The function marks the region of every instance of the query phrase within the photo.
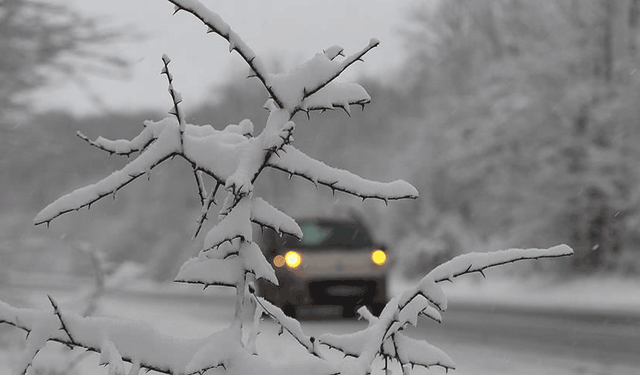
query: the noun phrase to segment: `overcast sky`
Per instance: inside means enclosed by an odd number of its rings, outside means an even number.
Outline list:
[[[245,75],[249,70],[236,53],[229,54],[226,42],[214,34],[206,34],[206,27],[192,16],[182,11],[172,17],[173,5],[162,0],[53,0],[70,3],[88,14],[109,17],[111,25],[127,25],[147,36],[137,41],[109,48],[110,53],[124,57],[133,63],[130,75],[126,80],[91,78],[91,87],[105,107],[112,110],[147,108],[167,109],[170,105],[164,77],[159,75],[162,54],[167,53],[172,60],[171,68],[174,75],[176,88],[183,94],[186,106],[194,105],[205,98],[213,85],[223,83],[232,70]],[[289,67],[301,62],[332,45],[341,45],[347,54],[363,48],[371,38],[378,38],[382,44],[365,56],[365,63],[352,66],[348,72],[351,78],[364,74],[381,74],[397,65],[401,59],[402,43],[398,34],[411,1],[373,0],[202,0],[208,7],[221,15],[268,64]],[[81,114],[99,111],[100,107],[78,88],[62,85],[54,92],[49,91],[38,97],[39,108],[64,107]]]

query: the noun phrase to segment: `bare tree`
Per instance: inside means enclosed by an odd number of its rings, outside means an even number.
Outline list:
[[[67,5],[40,0],[3,0],[0,4],[0,72],[3,81],[0,87],[0,107],[2,111],[0,119],[5,118],[12,113],[23,111],[27,106],[26,95],[60,77],[73,80],[82,86],[87,74],[114,74],[121,71],[126,64],[124,60],[102,52],[94,47],[123,39],[122,31],[105,29],[99,19],[86,17]]]

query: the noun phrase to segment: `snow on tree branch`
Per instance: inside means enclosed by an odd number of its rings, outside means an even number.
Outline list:
[[[60,198],[43,209],[34,220],[35,225],[49,222],[62,214],[88,206],[106,196],[113,195],[121,188],[125,186],[140,176],[145,174],[162,162],[180,152],[178,129],[172,126],[166,126],[156,141],[150,145],[148,149],[122,169],[113,173],[109,176],[95,184],[78,189]]]
[[[308,336],[304,333],[300,324],[296,319],[286,316],[282,310],[265,299],[257,296],[252,291],[252,296],[263,311],[270,316],[280,325],[282,329],[287,331],[298,343],[306,348],[309,353],[319,358],[323,358],[323,356],[320,352],[317,339],[311,336]]]
[[[488,268],[497,266],[522,260],[562,257],[572,255],[573,251],[568,245],[560,245],[547,249],[513,249],[483,253],[469,253],[461,255],[449,261],[438,266],[426,275],[438,283],[444,281],[452,281],[453,278],[470,273],[480,273],[484,276],[483,271]]]
[[[273,90],[269,75],[266,68],[259,57],[255,53],[225,21],[217,14],[206,8],[203,4],[196,0],[168,0],[177,7],[175,11],[183,10],[189,12],[209,27],[208,32],[213,32],[219,35],[229,42],[229,51],[236,51],[247,63],[257,78],[261,81],[271,97],[277,104],[280,108],[284,108],[283,102]]]
[[[17,373],[24,374],[33,358],[48,340],[72,347],[80,347],[92,352],[101,353],[105,350],[111,352],[103,354],[108,358],[118,354],[123,361],[130,362],[136,361],[142,369],[152,370],[168,374],[184,373],[184,369],[197,349],[209,341],[220,338],[213,337],[202,339],[179,339],[161,334],[151,326],[143,322],[98,317],[84,318],[72,312],[62,312],[56,308],[54,315],[47,311],[14,308],[0,301],[0,324],[8,324],[28,332],[27,346],[17,367]],[[61,329],[59,316],[64,318],[65,327]],[[115,363],[115,358],[109,360]]]
[[[299,239],[301,239],[303,234],[300,228],[293,218],[280,211],[261,198],[254,198],[251,208],[251,221],[263,227],[267,227],[279,233],[290,235]]]
[[[267,89],[270,96],[265,105],[270,113],[260,134],[253,136],[254,125],[247,119],[217,131],[213,126],[188,124],[181,108],[182,97],[174,88],[174,78],[169,71],[170,58],[163,54],[161,72],[166,76],[172,104],[170,116],[157,122],[146,121],[144,129],[131,140],[110,140],[100,137],[93,141],[79,132],[79,137],[94,147],[112,154],[127,156],[140,153],[121,169],[96,182],[60,197],[37,214],[34,224],[47,224],[61,215],[85,207],[117,191],[169,159],[178,156],[185,159],[195,178],[198,195],[202,206],[197,221],[196,236],[200,233],[219,192],[227,194],[218,209],[217,222],[207,231],[200,254],[184,262],[175,278],[176,282],[236,288],[234,319],[228,327],[201,339],[185,340],[166,336],[144,323],[103,318],[86,318],[61,310],[54,300],[50,299],[54,312],[14,308],[0,301],[0,322],[28,332],[27,345],[17,363],[17,373],[25,374],[37,353],[50,341],[102,354],[99,362],[109,366],[109,374],[124,374],[126,362],[130,363],[129,374],[136,374],[143,369],[169,374],[203,374],[211,369],[234,374],[265,374],[300,373],[312,375],[368,375],[376,358],[383,358],[387,372],[390,362],[396,362],[406,374],[412,366],[455,368],[455,364],[446,353],[425,341],[407,337],[401,331],[408,326],[417,324],[420,315],[440,323],[448,301],[438,283],[469,273],[482,273],[487,268],[526,259],[550,258],[570,255],[572,250],[564,245],[548,249],[515,249],[491,253],[463,255],[437,267],[412,288],[388,302],[378,318],[364,308],[358,311],[370,323],[365,330],[347,335],[324,334],[317,339],[305,334],[297,320],[287,317],[280,308],[255,295],[254,279],[264,279],[278,286],[275,271],[253,238],[252,223],[301,239],[303,231],[293,219],[254,194],[254,185],[263,170],[270,167],[330,188],[365,199],[374,198],[384,201],[418,198],[418,191],[406,181],[398,180],[386,183],[368,180],[347,171],[331,167],[291,146],[296,125],[292,120],[295,112],[341,108],[350,113],[350,105],[364,106],[372,100],[360,84],[333,82],[342,72],[379,44],[374,38],[360,51],[346,57],[340,45],[330,47],[289,72],[274,74],[267,72],[260,59],[220,17],[196,0],[168,0],[179,10],[188,11],[228,42],[230,51],[238,52]],[[270,362],[256,351],[255,342],[263,313],[271,317],[308,351],[308,358],[284,364]],[[346,356],[340,363],[332,363],[320,349],[340,351]],[[206,189],[204,174],[212,178],[213,189]]]
[[[306,112],[313,110],[332,110],[336,108],[341,108],[349,115],[351,115],[350,105],[359,105],[363,110],[365,105],[370,103],[371,99],[365,89],[360,84],[347,82],[345,83],[331,82],[312,95],[304,99],[299,109]]]
[[[370,364],[376,356],[397,360],[401,367],[418,365],[423,367],[440,366],[446,369],[455,369],[455,363],[440,349],[422,340],[415,340],[400,333],[407,325],[417,325],[419,315],[426,316],[440,323],[442,319],[440,312],[446,310],[447,300],[438,283],[469,273],[480,272],[487,268],[517,261],[531,259],[551,258],[571,255],[573,251],[566,244],[547,249],[514,249],[485,253],[472,253],[461,255],[437,267],[427,275],[414,287],[389,301],[378,318],[374,317],[364,307],[358,312],[369,321],[369,326],[363,331],[348,335],[325,334],[320,336],[320,343],[340,351],[357,363],[354,367],[357,374],[371,373]]]
[[[314,104],[327,106],[329,97],[336,101],[344,108],[348,108],[348,103],[360,104],[368,99],[368,95],[357,88],[358,84],[344,85],[333,85],[327,94],[318,96],[316,100],[312,100],[308,103],[303,103],[307,98],[311,98],[314,94],[318,93],[336,78],[353,63],[360,60],[369,51],[379,45],[379,41],[372,39],[366,47],[340,62],[335,60],[333,50],[329,49],[330,53],[318,53],[312,58],[289,72],[269,75],[273,86],[273,90],[280,96],[286,109],[292,114],[301,109],[305,110]]]
[[[410,198],[414,199],[418,197],[418,192],[413,186],[403,180],[399,180],[387,183],[366,180],[348,171],[331,167],[308,156],[291,145],[283,147],[281,153],[272,156],[268,162],[268,166],[283,171],[287,173],[305,178],[315,184],[320,184],[328,187],[334,191],[339,191],[357,196],[363,199],[370,198],[376,198],[384,201]]]

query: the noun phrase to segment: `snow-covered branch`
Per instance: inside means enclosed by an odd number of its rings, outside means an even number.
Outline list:
[[[546,258],[553,258],[569,256],[573,254],[573,250],[568,245],[559,245],[548,249],[513,249],[481,253],[469,253],[458,256],[436,267],[426,275],[438,283],[444,281],[451,281],[455,278],[465,274],[474,273],[479,273],[484,275],[483,271],[488,268],[524,260],[530,260]]]
[[[359,105],[363,111],[365,106],[371,102],[371,98],[363,87],[356,83],[344,82],[332,82],[324,86],[321,90],[310,96],[304,99],[300,107],[300,111],[305,111],[308,116],[309,111],[314,110],[324,111],[339,108],[343,109],[348,115],[351,115],[350,105]]]
[[[133,153],[140,152],[150,145],[156,138],[153,133],[153,128],[146,125],[144,129],[137,137],[130,141],[126,140],[119,140],[113,141],[100,137],[94,141],[90,140],[86,135],[78,131],[76,135],[91,145],[111,154],[115,154],[124,156],[128,156]]]
[[[310,103],[303,103],[306,99],[311,98],[325,88],[347,68],[357,61],[361,61],[362,57],[372,49],[379,45],[378,39],[371,39],[368,45],[356,53],[348,57],[338,64],[325,51],[323,55],[317,54],[326,58],[316,62],[311,61],[304,67],[308,69],[300,69],[299,74],[309,74],[309,77],[313,77],[314,81],[307,82],[302,89],[303,96],[299,102],[305,104],[301,105],[297,104],[294,112],[299,109],[304,109],[314,106]],[[346,95],[350,104],[363,104],[367,97],[366,92],[361,91],[353,84],[335,84],[323,95],[318,96],[316,103],[322,100],[323,97],[329,98],[330,97],[344,102]],[[347,112],[348,107],[339,102],[338,105],[343,106]]]
[[[291,145],[284,146],[281,153],[272,156],[268,162],[268,166],[282,171],[292,175],[303,177],[315,184],[320,184],[328,187],[334,192],[339,191],[359,197],[363,199],[374,198],[386,201],[404,199],[414,199],[418,197],[418,192],[412,185],[402,180],[385,183],[364,179],[348,171],[331,167],[318,160],[311,158]]]
[[[17,373],[25,374],[35,355],[43,348],[47,341],[57,342],[67,346],[83,348],[101,354],[105,348],[116,348],[122,361],[139,363],[140,368],[168,374],[182,373],[191,356],[207,341],[206,339],[188,340],[179,339],[160,334],[151,326],[142,322],[96,317],[84,318],[72,312],[62,312],[52,299],[53,312],[30,309],[14,308],[0,301],[0,324],[8,324],[28,332],[27,346],[17,366]],[[61,330],[61,322],[65,323]],[[111,355],[116,355],[112,350]],[[104,344],[110,342],[109,346]]]
[[[289,72],[269,74],[260,59],[220,17],[196,0],[169,0],[179,10],[189,12],[228,42],[230,51],[238,52],[266,88],[270,97],[265,105],[270,114],[260,133],[253,137],[254,126],[248,119],[217,130],[213,126],[188,124],[180,106],[182,98],[174,88],[174,80],[168,68],[170,59],[164,54],[162,72],[167,78],[173,107],[168,118],[155,122],[146,120],[144,129],[131,140],[109,140],[99,137],[94,142],[80,132],[77,137],[110,154],[127,155],[140,153],[121,169],[96,182],[62,196],[39,212],[34,220],[36,225],[50,222],[65,213],[80,209],[116,192],[170,158],[177,156],[185,159],[194,176],[201,206],[194,237],[199,234],[222,186],[226,196],[218,208],[217,222],[207,231],[199,254],[184,263],[175,278],[176,282],[236,288],[235,313],[231,326],[201,339],[185,340],[166,336],[144,323],[103,318],[84,318],[64,310],[50,297],[53,312],[14,308],[0,301],[0,324],[11,325],[28,332],[27,346],[17,362],[18,373],[25,373],[40,350],[51,341],[101,354],[100,363],[109,366],[109,374],[124,375],[126,362],[130,363],[128,374],[138,374],[141,369],[170,374],[203,374],[211,369],[234,374],[263,374],[300,373],[314,375],[371,375],[374,359],[382,358],[388,371],[389,361],[398,363],[405,374],[412,366],[455,368],[453,360],[441,350],[425,341],[407,337],[401,331],[409,325],[416,326],[421,315],[440,323],[447,306],[447,299],[439,283],[470,273],[483,273],[487,268],[521,260],[569,256],[573,250],[563,245],[548,249],[515,249],[490,253],[463,255],[435,268],[414,287],[389,301],[378,318],[364,308],[358,311],[369,323],[367,328],[352,334],[323,334],[318,339],[304,334],[298,321],[285,315],[281,308],[256,295],[252,281],[259,278],[278,286],[275,271],[253,238],[252,224],[301,239],[304,234],[294,219],[254,194],[254,185],[263,170],[270,167],[329,188],[365,199],[372,198],[387,201],[418,198],[418,191],[406,181],[398,180],[386,183],[368,180],[345,170],[334,168],[308,156],[291,145],[296,124],[291,120],[296,112],[340,108],[349,113],[351,104],[363,107],[372,100],[365,89],[357,83],[338,83],[333,80],[380,43],[374,39],[359,51],[345,58],[340,46],[330,47]],[[263,313],[270,316],[311,354],[304,361],[283,364],[270,362],[257,352],[255,342]],[[345,354],[343,361],[334,364],[321,352],[321,344]],[[215,187],[207,192],[203,175],[211,177]]]
[[[401,367],[407,365],[412,366],[417,365],[427,367],[440,366],[446,369],[455,369],[455,363],[440,349],[424,341],[410,338],[400,332],[408,325],[416,326],[420,315],[426,316],[438,322],[442,322],[441,312],[447,309],[447,298],[438,283],[469,273],[480,272],[488,268],[517,261],[531,259],[552,258],[571,255],[573,251],[565,244],[548,249],[514,249],[485,253],[473,253],[461,255],[437,267],[427,275],[415,286],[389,301],[378,318],[373,317],[364,307],[360,312],[369,322],[369,326],[363,331],[348,335],[325,334],[320,336],[320,342],[349,356],[357,363],[358,374],[370,373],[370,365],[376,356],[397,360]]]
[[[323,358],[323,356],[320,352],[317,339],[312,336],[308,336],[303,332],[300,324],[296,319],[286,316],[282,310],[265,299],[252,293],[252,296],[258,305],[263,311],[277,322],[281,327],[281,329],[286,331],[301,345],[306,348],[309,353],[319,358]]]
[[[269,79],[269,75],[265,66],[259,57],[219,15],[208,9],[201,3],[196,0],[168,0],[176,6],[176,11],[183,10],[192,14],[208,27],[208,32],[216,33],[228,41],[230,53],[235,50],[245,61],[267,90],[271,98],[277,103],[280,108],[284,108],[283,102],[273,90],[272,85]]]

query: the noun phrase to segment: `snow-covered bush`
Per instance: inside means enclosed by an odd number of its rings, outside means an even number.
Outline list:
[[[371,100],[364,88],[356,83],[337,83],[334,79],[380,43],[374,39],[354,54],[345,56],[341,47],[331,46],[288,73],[270,74],[261,60],[221,18],[196,0],[169,0],[177,11],[188,12],[229,43],[229,49],[238,53],[270,94],[264,107],[270,112],[266,123],[256,136],[254,126],[248,119],[217,129],[210,125],[189,125],[181,105],[181,95],[174,89],[169,57],[162,56],[162,73],[166,76],[173,105],[169,117],[158,121],[147,121],[141,133],[131,140],[90,139],[81,134],[77,135],[99,149],[117,155],[139,154],[121,169],[94,184],[86,186],[61,197],[43,209],[35,218],[35,224],[47,224],[61,215],[87,207],[105,197],[111,196],[135,179],[145,175],[166,160],[178,156],[186,160],[193,173],[202,208],[196,222],[195,237],[199,234],[214,204],[219,208],[217,222],[204,237],[204,244],[198,256],[184,262],[174,281],[205,286],[222,286],[236,288],[235,314],[228,327],[199,339],[180,339],[164,335],[146,323],[100,317],[85,318],[61,309],[56,301],[50,298],[51,311],[15,308],[0,301],[0,321],[28,332],[25,349],[16,362],[16,374],[26,373],[38,352],[50,341],[100,354],[100,363],[108,366],[110,374],[138,374],[142,369],[171,374],[201,374],[217,371],[234,374],[280,374],[284,373],[333,374],[369,374],[375,359],[382,358],[386,371],[396,364],[407,374],[414,366],[455,368],[454,362],[444,352],[424,341],[410,338],[401,332],[407,325],[416,325],[421,315],[439,322],[448,302],[438,283],[469,273],[482,273],[486,268],[519,260],[570,255],[573,250],[563,245],[548,249],[514,249],[492,253],[466,254],[436,267],[413,288],[390,300],[378,318],[362,307],[358,313],[370,323],[366,329],[349,335],[326,334],[315,337],[305,335],[298,321],[287,316],[276,306],[256,295],[253,280],[259,278],[278,284],[274,270],[252,238],[252,223],[285,234],[301,237],[302,231],[293,219],[253,194],[255,182],[264,169],[273,168],[340,192],[383,201],[418,198],[414,186],[402,180],[384,183],[367,180],[347,171],[333,168],[308,156],[291,145],[295,128],[294,115],[339,108],[349,114],[353,105],[364,107]],[[292,363],[276,363],[258,353],[255,343],[264,314],[269,316],[305,348],[310,355]],[[326,351],[342,352],[345,358],[336,362],[328,359]],[[220,202],[215,201],[219,194],[226,195]]]

